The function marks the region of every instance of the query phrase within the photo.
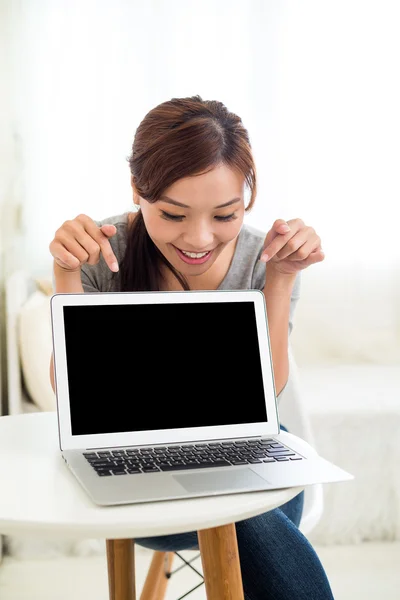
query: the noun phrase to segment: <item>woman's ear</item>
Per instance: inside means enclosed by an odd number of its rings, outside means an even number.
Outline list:
[[[131,185],[133,193],[133,201],[136,209],[139,209],[140,207],[140,199],[135,185],[134,178],[135,177],[131,176]]]

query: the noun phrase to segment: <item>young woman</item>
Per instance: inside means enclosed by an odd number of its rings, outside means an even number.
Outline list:
[[[301,270],[324,259],[319,235],[300,219],[277,219],[268,231],[264,232],[244,224],[244,217],[256,200],[256,171],[248,134],[239,118],[218,101],[205,101],[199,96],[184,98],[174,98],[155,107],[144,118],[136,132],[129,161],[135,210],[96,222],[84,214],[66,222],[58,229],[49,247],[54,260],[55,293],[209,289],[261,289],[265,293],[276,390],[279,398],[288,380],[288,338],[293,326],[293,314],[299,295]],[[247,600],[324,600],[333,598],[325,572],[312,546],[298,529],[303,507],[303,492],[279,508],[238,523],[236,528],[245,596]],[[135,540],[139,544],[156,550],[173,551],[197,548],[197,534],[191,533]],[[54,388],[53,367],[51,363],[51,379]],[[194,354],[193,361],[205,359]],[[251,192],[246,202],[246,192]]]

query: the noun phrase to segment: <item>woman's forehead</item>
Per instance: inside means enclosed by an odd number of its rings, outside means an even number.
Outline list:
[[[183,208],[196,207],[198,203],[202,204],[206,203],[212,206],[218,206],[223,204],[230,203],[235,200],[243,198],[244,176],[223,165],[203,174],[190,177],[186,177],[177,181],[164,191],[160,199],[166,199],[169,203],[174,204]]]

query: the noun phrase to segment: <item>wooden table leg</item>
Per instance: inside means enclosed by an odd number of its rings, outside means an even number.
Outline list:
[[[119,539],[115,540],[106,540],[107,562],[108,569],[109,595],[110,600],[136,600],[135,581],[134,543],[132,539]]]
[[[235,524],[226,525],[198,531],[199,549],[200,549],[207,600],[244,600],[244,596],[238,550]]]
[[[152,559],[141,591],[140,600],[163,600],[165,597],[169,576],[171,572],[174,555],[174,552],[153,551]]]

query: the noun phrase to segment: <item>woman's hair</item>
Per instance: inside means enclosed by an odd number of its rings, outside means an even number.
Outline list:
[[[246,186],[250,189],[251,195],[246,211],[250,210],[254,203],[256,195],[256,171],[251,149],[248,133],[237,115],[228,111],[223,103],[216,101],[206,101],[197,95],[192,97],[174,98],[155,107],[143,119],[136,131],[131,154],[128,158],[133,183],[139,196],[149,202],[156,202],[168,187],[181,178],[203,174],[222,164],[243,175]],[[155,291],[161,289],[163,263],[171,270],[186,291],[189,287],[184,277],[167,260],[154,244],[147,232],[141,211],[139,210],[128,229],[127,247],[119,272],[121,291]]]

